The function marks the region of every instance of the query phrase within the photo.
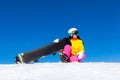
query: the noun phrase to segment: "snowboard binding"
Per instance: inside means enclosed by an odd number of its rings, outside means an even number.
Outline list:
[[[15,59],[16,64],[24,64],[23,59],[22,60],[23,53],[19,54],[18,54]]]

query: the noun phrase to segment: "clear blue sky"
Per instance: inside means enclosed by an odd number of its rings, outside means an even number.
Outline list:
[[[109,62],[107,61],[114,62],[120,62],[120,1],[118,0],[14,0],[16,1],[10,0],[2,0],[4,1],[0,1],[0,64],[3,64],[14,63],[14,59],[17,54],[23,52],[30,51],[28,50],[33,50],[47,44],[51,43],[54,39],[67,37],[67,31],[70,27],[74,27],[78,28],[79,32],[79,34],[83,40],[85,44],[85,48],[87,57],[85,58],[84,62]],[[50,55],[40,60],[42,61],[40,62],[58,62],[60,61],[58,55],[54,56]]]

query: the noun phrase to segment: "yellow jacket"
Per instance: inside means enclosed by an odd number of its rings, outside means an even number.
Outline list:
[[[79,39],[73,40],[72,38],[70,41],[72,46],[70,47],[72,47],[72,51],[70,52],[74,55],[77,55],[78,52],[84,52],[84,48],[83,41]]]

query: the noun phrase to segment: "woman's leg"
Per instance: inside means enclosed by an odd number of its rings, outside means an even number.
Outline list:
[[[77,56],[78,55],[71,55],[69,61],[70,62],[79,62],[79,60]]]
[[[63,50],[63,54],[66,54],[68,58],[69,56],[70,58],[71,52],[71,46],[69,45],[65,45],[64,49]]]

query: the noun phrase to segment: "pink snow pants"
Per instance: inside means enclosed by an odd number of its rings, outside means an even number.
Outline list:
[[[73,55],[71,54],[71,50],[72,50],[70,45],[65,45],[64,49],[63,50],[63,54],[66,54],[69,58],[69,62],[79,62],[84,59],[86,55],[85,54],[82,56],[83,57],[79,59],[77,55]]]

